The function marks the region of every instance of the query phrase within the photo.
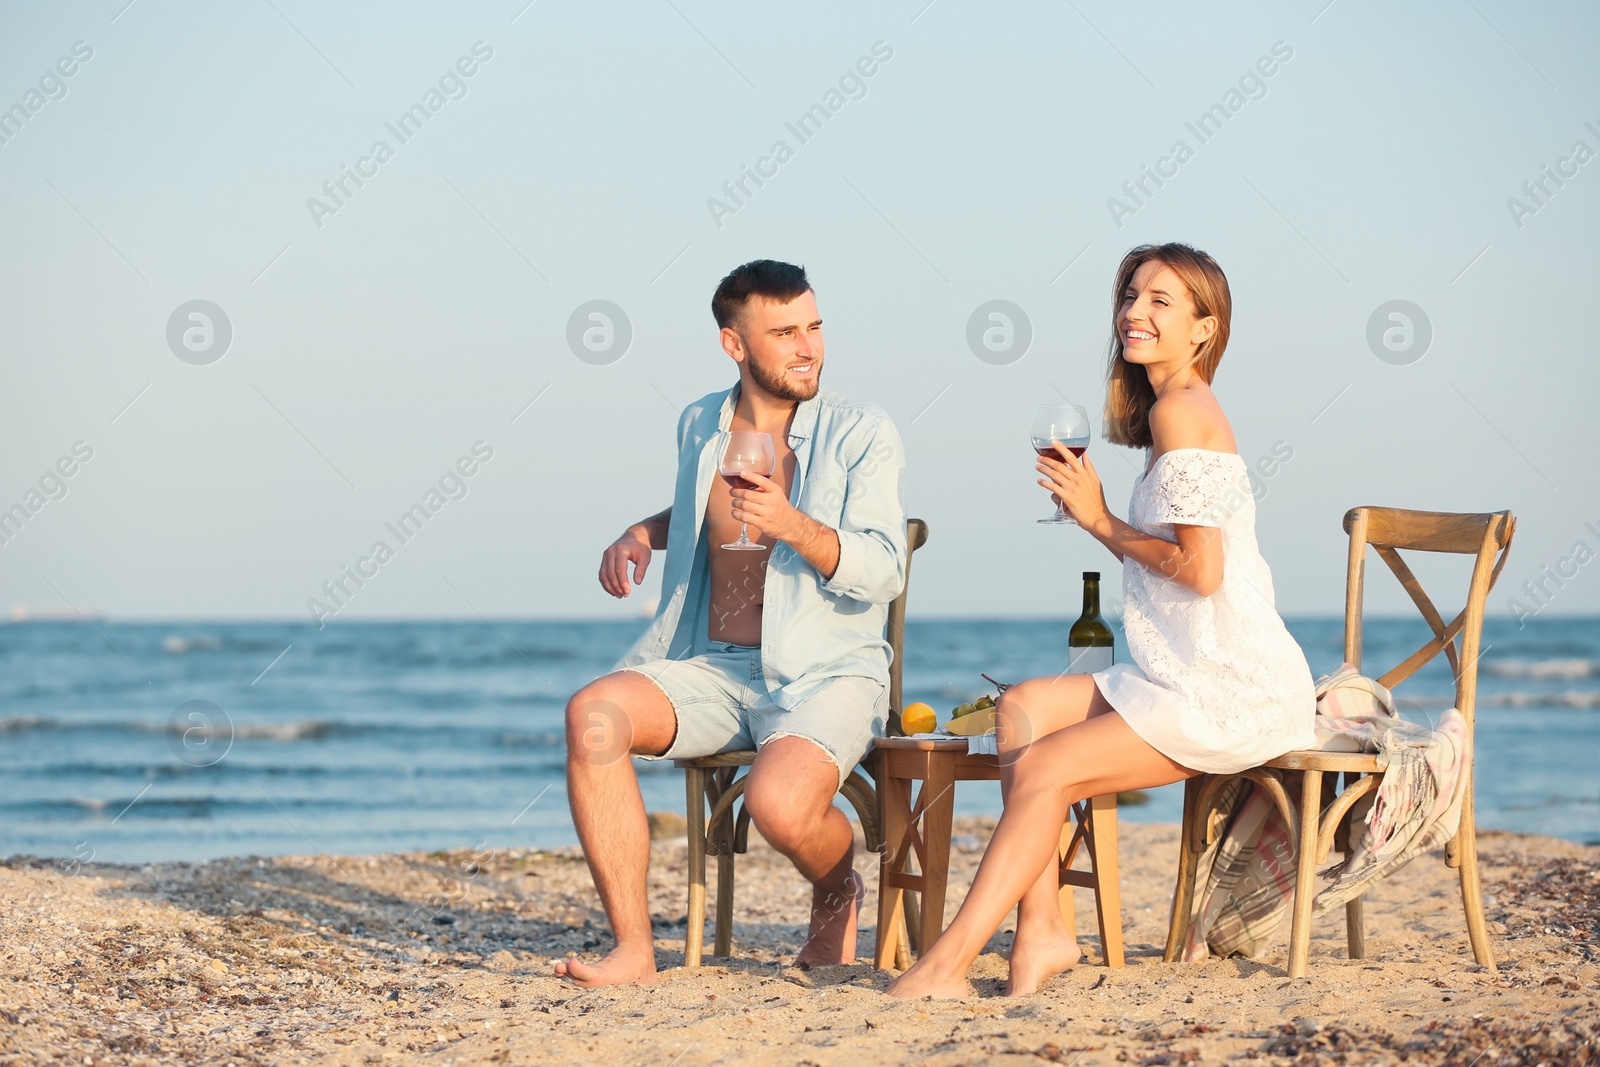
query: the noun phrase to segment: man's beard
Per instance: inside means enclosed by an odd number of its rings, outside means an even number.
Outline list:
[[[753,358],[746,361],[754,381],[764,390],[773,396],[791,402],[801,402],[814,398],[820,388],[821,360],[814,362],[815,373],[809,382],[793,383],[787,380],[782,372],[773,373],[762,366]]]

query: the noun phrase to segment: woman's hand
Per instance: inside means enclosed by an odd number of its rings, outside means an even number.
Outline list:
[[[1103,487],[1094,467],[1086,453],[1081,459],[1073,456],[1065,446],[1056,441],[1057,456],[1039,456],[1035,469],[1042,475],[1039,484],[1049,490],[1071,517],[1086,529],[1094,528],[1110,517],[1105,501]]]

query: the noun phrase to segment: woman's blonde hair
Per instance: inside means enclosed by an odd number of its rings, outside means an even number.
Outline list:
[[[1227,279],[1215,260],[1208,254],[1181,243],[1168,243],[1159,245],[1141,245],[1127,252],[1116,273],[1113,294],[1113,330],[1109,348],[1108,385],[1104,415],[1105,437],[1110,443],[1146,449],[1153,443],[1148,418],[1156,397],[1144,367],[1127,361],[1123,356],[1124,342],[1117,320],[1125,295],[1139,266],[1154,260],[1173,270],[1187,289],[1195,308],[1195,318],[1216,317],[1218,325],[1212,335],[1198,346],[1192,368],[1205,383],[1210,384],[1230,337],[1231,297]]]

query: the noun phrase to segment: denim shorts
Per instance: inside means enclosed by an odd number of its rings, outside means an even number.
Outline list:
[[[821,747],[838,769],[841,784],[884,728],[888,701],[887,686],[862,676],[834,678],[792,710],[782,709],[766,698],[759,647],[710,642],[707,653],[680,660],[662,660],[622,669],[644,675],[656,684],[671,702],[677,721],[677,733],[668,751],[653,759],[689,759],[731,751],[758,750],[774,739],[791,736],[806,739]]]

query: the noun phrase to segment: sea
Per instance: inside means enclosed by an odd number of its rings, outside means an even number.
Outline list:
[[[0,624],[0,856],[35,855],[73,865],[201,860],[232,855],[367,854],[402,850],[544,848],[576,843],[564,788],[562,708],[571,692],[606,671],[641,629],[639,621],[341,622],[324,628],[292,623],[79,621]],[[1479,826],[1600,844],[1600,618],[1535,618],[1486,622],[1477,721]],[[982,674],[1010,683],[1064,669],[1069,619],[929,619],[906,625],[905,699],[927,701],[943,714],[991,689]],[[1397,690],[1404,716],[1426,723],[1454,702],[1450,671],[1442,655]],[[1367,669],[1396,663],[1429,636],[1420,620],[1367,620]],[[1342,649],[1342,619],[1290,618],[1289,624],[1317,676],[1338,668]],[[684,777],[667,763],[636,761],[647,809],[685,812]],[[1124,820],[1176,823],[1181,813],[1181,787],[1165,787],[1122,809]],[[998,815],[1001,800],[994,783],[962,783],[956,797],[957,814]]]

